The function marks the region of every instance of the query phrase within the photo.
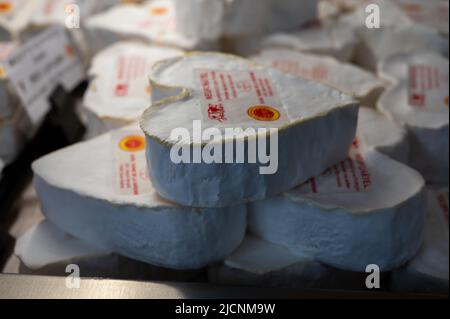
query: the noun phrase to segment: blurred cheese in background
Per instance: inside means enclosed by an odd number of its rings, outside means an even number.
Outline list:
[[[173,48],[161,47],[138,42],[119,42],[99,53],[93,58],[89,72],[90,83],[83,100],[82,113],[85,117],[88,130],[87,137],[92,137],[116,128],[122,127],[138,121],[144,110],[150,106],[150,86],[148,78],[148,72],[153,64],[161,60],[183,55],[183,51]]]
[[[190,37],[181,33],[181,28],[177,23],[177,15],[173,1],[167,0],[155,0],[153,1],[148,1],[141,5],[133,4],[126,4],[120,5],[90,18],[86,22],[87,35],[88,41],[93,52],[97,52],[102,49],[120,40],[140,40],[148,43],[176,47],[189,50],[198,49],[209,49],[214,48],[217,39],[204,39],[201,37]]]
[[[406,166],[372,150],[364,152],[360,149],[358,141],[355,141],[348,158],[301,186],[278,197],[249,204],[249,228],[251,233],[270,242],[287,247],[293,254],[310,256],[316,260],[340,269],[360,272],[364,272],[368,265],[376,263],[382,272],[387,272],[403,265],[414,257],[422,244],[422,232],[424,224],[426,204],[425,183],[420,174]]]
[[[262,40],[261,46],[266,49],[269,48],[282,48],[295,50],[301,52],[333,56],[337,59],[343,61],[350,61],[353,57],[357,40],[354,28],[342,23],[332,23],[311,27],[292,33],[280,33],[269,36]]]
[[[430,188],[428,191],[428,205],[427,218],[425,232],[425,240],[423,245],[417,256],[405,267],[393,272],[392,277],[392,288],[397,291],[428,292],[435,292],[448,293],[449,285],[449,196],[448,189],[442,189]]]
[[[0,41],[4,41],[19,40],[25,35],[23,34],[29,25],[34,9],[35,2],[30,0],[2,0],[0,3]]]
[[[273,32],[293,29],[301,27],[313,22],[317,19],[317,0],[222,0],[226,7],[224,21],[224,28],[223,35],[227,37],[236,37],[260,35],[264,35]]]
[[[143,134],[133,126],[61,150],[41,158],[32,165],[35,176],[34,184],[41,202],[43,212],[50,221],[62,230],[93,245],[143,262],[174,269],[197,269],[221,260],[231,253],[242,241],[246,228],[246,209],[245,205],[219,209],[202,209],[179,206],[164,200],[153,190],[152,182],[148,179],[145,155],[145,140]]]
[[[360,107],[359,113],[358,130],[358,138],[361,144],[362,149],[366,151],[373,149],[407,165],[409,164],[410,149],[407,130],[378,111],[368,107]]]
[[[375,29],[363,29],[359,31],[360,43],[356,55],[356,63],[368,69],[376,70],[377,64],[383,60],[395,55],[405,53],[412,53],[416,51],[430,50],[448,58],[449,48],[449,40],[441,37],[437,31],[425,26],[416,25],[413,27],[409,26]]]
[[[448,185],[449,170],[448,165],[449,157],[449,60],[434,54],[417,52],[417,54],[403,55],[391,58],[380,65],[380,73],[396,82],[383,94],[378,103],[379,110],[395,121],[406,127],[409,133],[411,150],[410,165],[420,171],[428,182]]]
[[[341,62],[331,57],[303,53],[285,49],[267,49],[252,58],[253,61],[269,67],[273,67],[289,74],[321,83],[336,89],[349,95],[360,101],[361,105],[375,106],[379,95],[383,92],[385,84],[373,74],[356,66],[346,63]]]
[[[425,24],[419,23],[408,15],[402,8],[408,7],[407,1],[396,1],[379,0],[375,1],[360,1],[361,3],[355,6],[355,11],[341,17],[339,21],[355,28],[359,39],[359,43],[357,47],[355,60],[357,64],[369,69],[375,70],[378,62],[391,56],[396,54],[413,52],[419,50],[432,50],[445,56],[449,55],[449,43],[448,38],[443,38],[440,31]],[[366,20],[368,16],[366,10],[366,6],[373,3],[377,4],[380,8],[381,28],[374,28],[370,29],[366,27]],[[447,16],[448,14],[448,2],[447,4]]]
[[[152,90],[152,107],[146,110],[141,120],[141,126],[147,137],[149,173],[158,192],[164,197],[183,205],[199,207],[222,207],[254,200],[260,200],[280,193],[298,185],[345,157],[356,131],[358,102],[345,94],[321,84],[301,78],[290,76],[276,69],[263,67],[248,60],[229,55],[214,53],[193,53],[183,57],[165,61],[154,66],[150,75]],[[197,147],[193,123],[197,120],[203,129],[216,128],[224,137],[228,128],[242,128],[235,136],[221,139],[216,143],[234,150],[234,139],[244,145],[246,139],[263,139],[268,141],[262,148],[271,145],[272,161],[266,165],[259,165],[261,158],[254,161],[234,159],[246,154],[230,154],[233,165],[228,164],[230,159],[225,160],[226,154],[218,154],[214,148],[214,159],[212,165],[206,162],[178,164],[171,160],[172,147]],[[183,128],[190,136],[179,141],[172,137],[175,128]],[[270,129],[280,129],[277,137]],[[276,154],[272,151],[278,139]],[[258,132],[257,129],[266,129],[265,133]],[[262,174],[265,167],[268,173]],[[210,142],[209,137],[203,144]],[[246,129],[253,129],[247,134]]]

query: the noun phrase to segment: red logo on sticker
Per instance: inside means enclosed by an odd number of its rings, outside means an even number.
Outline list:
[[[226,120],[225,115],[225,110],[222,104],[209,104],[208,109],[208,115],[209,119],[213,120],[217,120],[221,122],[225,120]]]

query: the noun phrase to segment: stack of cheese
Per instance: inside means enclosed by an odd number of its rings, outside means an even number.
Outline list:
[[[247,213],[244,205],[225,208],[199,208],[183,207],[163,199],[154,190],[152,182],[148,179],[145,156],[145,137],[136,127],[129,127],[61,150],[40,159],[33,164],[35,175],[34,183],[45,215],[54,224],[67,233],[82,239],[100,248],[155,265],[178,269],[195,269],[223,259],[239,245],[245,233]]]
[[[89,73],[91,80],[83,101],[83,106],[81,110],[85,119],[88,130],[87,137],[92,137],[116,128],[122,127],[138,121],[143,112],[150,105],[150,89],[147,72],[153,64],[161,60],[182,55],[183,51],[177,49],[148,45],[137,42],[119,42],[96,55],[92,61]]]
[[[379,67],[380,76],[390,81],[392,85],[383,95],[378,103],[379,110],[407,128],[410,136],[411,152],[410,165],[420,171],[428,182],[448,185],[449,165],[449,60],[431,52],[416,52],[418,53],[395,56],[381,63]]]

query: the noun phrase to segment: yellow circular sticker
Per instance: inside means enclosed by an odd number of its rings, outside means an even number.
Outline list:
[[[145,149],[145,138],[142,136],[137,136],[131,135],[133,136],[128,136],[123,138],[120,142],[119,145],[121,149],[127,152],[136,152],[141,151]]]
[[[248,109],[248,115],[254,119],[260,121],[277,121],[280,117],[281,116],[279,111],[272,107],[263,105],[255,105],[257,106],[253,106]]]
[[[13,10],[13,4],[9,1],[0,1],[0,13],[7,13]]]

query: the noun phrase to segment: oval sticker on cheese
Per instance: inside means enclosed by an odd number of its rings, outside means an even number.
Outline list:
[[[123,138],[120,142],[119,145],[121,149],[127,152],[136,152],[141,151],[145,149],[145,139],[143,136],[131,135],[133,136],[128,136]]]
[[[263,105],[255,105],[257,106],[253,106],[248,109],[248,115],[254,119],[258,120],[259,121],[277,121],[280,117],[280,112],[274,108],[269,106]]]

